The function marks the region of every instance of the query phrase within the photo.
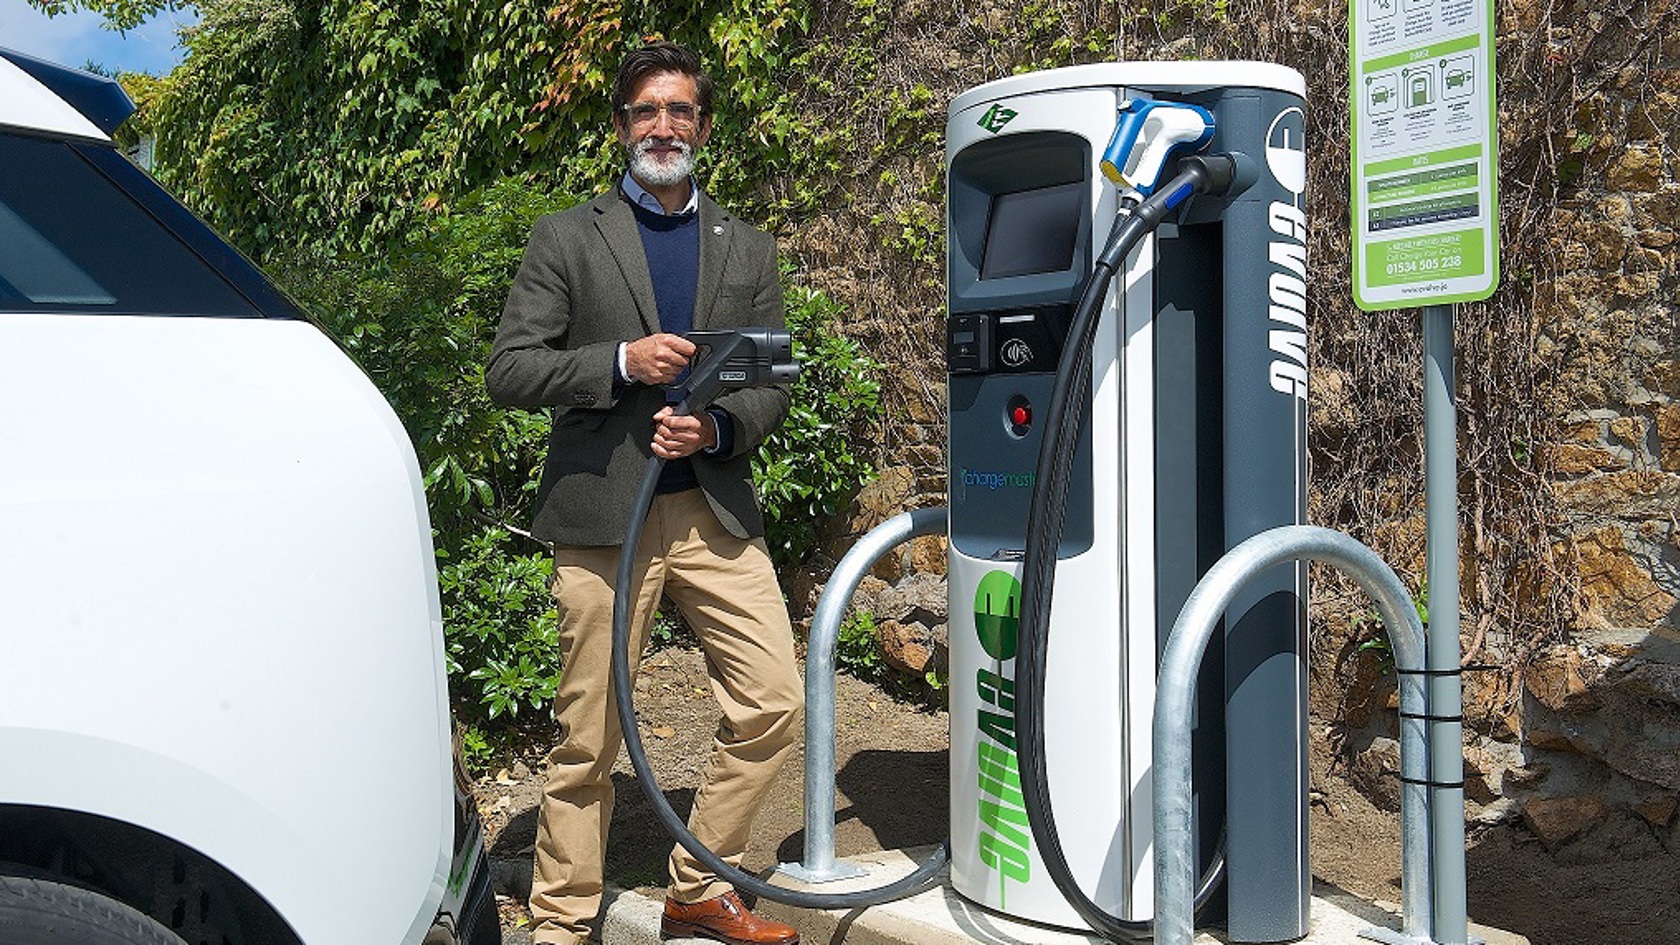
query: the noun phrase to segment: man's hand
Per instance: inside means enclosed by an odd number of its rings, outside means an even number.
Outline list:
[[[658,456],[667,460],[682,458],[715,445],[717,441],[717,432],[714,419],[707,411],[696,415],[675,415],[672,407],[666,406],[653,417],[655,426],[652,442],[652,450]]]
[[[696,351],[696,345],[679,335],[664,333],[656,333],[628,343],[625,350],[626,373],[629,380],[651,385],[672,383],[681,375]]]

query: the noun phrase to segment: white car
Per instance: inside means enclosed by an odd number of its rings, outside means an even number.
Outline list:
[[[476,810],[453,759],[438,592],[428,516],[414,450],[396,416],[365,375],[250,264],[121,155],[108,136],[134,108],[115,82],[0,49],[0,940],[9,943],[246,943],[486,945],[500,941]]]

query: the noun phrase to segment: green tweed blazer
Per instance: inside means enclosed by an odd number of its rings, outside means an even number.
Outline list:
[[[634,213],[619,189],[537,221],[506,302],[485,376],[491,400],[505,406],[553,409],[553,425],[537,496],[533,532],[540,539],[559,544],[591,546],[621,545],[636,489],[651,451],[652,416],[666,404],[664,388],[630,383],[615,403],[613,395],[617,345],[660,331],[652,281]],[[774,238],[734,218],[702,193],[699,200],[699,270],[693,326],[698,329],[783,325],[784,312]],[[729,455],[696,454],[691,458],[699,485],[722,526],[739,538],[762,535],[763,519],[751,481],[750,456],[787,415],[788,394],[779,388],[729,391],[714,402],[734,419],[734,440]]]

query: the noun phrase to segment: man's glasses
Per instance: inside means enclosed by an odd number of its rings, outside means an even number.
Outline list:
[[[656,122],[661,111],[667,113],[672,125],[679,129],[689,129],[695,126],[702,112],[696,104],[685,102],[676,102],[661,104],[639,102],[622,106],[622,111],[632,126],[639,127],[650,125]]]

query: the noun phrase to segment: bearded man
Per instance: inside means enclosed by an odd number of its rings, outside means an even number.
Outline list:
[[[536,944],[582,945],[601,904],[603,855],[613,803],[612,768],[622,742],[610,681],[613,581],[638,481],[650,453],[668,460],[636,554],[631,660],[638,659],[662,594],[674,601],[700,641],[721,718],[688,824],[698,839],[732,865],[740,864],[755,813],[797,738],[803,702],[788,616],[768,555],[749,467],[750,455],[787,416],[787,393],[777,389],[736,390],[723,395],[703,414],[675,417],[668,387],[680,381],[697,349],[682,336],[690,330],[782,325],[783,305],[773,238],[733,217],[700,192],[692,174],[696,155],[711,137],[713,85],[694,52],[671,42],[653,42],[627,54],[613,90],[613,126],[630,166],[616,187],[586,204],[538,219],[506,303],[486,377],[492,399],[503,405],[553,410],[553,427],[537,495],[533,534],[553,545],[562,675],[553,703],[560,739],[551,753],[541,806],[530,903]],[[669,857],[670,882],[662,925],[666,935],[701,936],[731,943],[794,943],[794,928],[759,918],[747,910],[731,888],[678,846]]]

